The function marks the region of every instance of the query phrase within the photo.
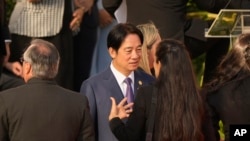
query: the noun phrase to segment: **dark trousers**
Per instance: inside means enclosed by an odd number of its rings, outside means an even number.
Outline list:
[[[91,67],[93,53],[97,38],[97,28],[89,28],[85,27],[81,29],[84,32],[80,32],[75,38],[74,36],[74,90],[79,92],[82,82],[87,79],[90,75],[90,71]]]
[[[99,23],[98,18],[99,20],[98,10],[96,5],[94,4],[92,8],[91,14],[85,14],[81,26],[80,32],[75,36],[74,37],[74,86],[74,90],[78,92],[80,91],[80,88],[83,81],[87,79],[90,75],[91,66],[92,62],[92,58],[95,47],[97,40],[97,30]]]

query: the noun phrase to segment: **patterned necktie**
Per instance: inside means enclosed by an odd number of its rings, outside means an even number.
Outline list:
[[[127,84],[126,95],[128,104],[129,103],[134,101],[134,96],[133,91],[131,85],[132,80],[128,77],[123,81]]]

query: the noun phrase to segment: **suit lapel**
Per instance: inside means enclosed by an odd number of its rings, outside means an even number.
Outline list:
[[[110,96],[115,98],[117,103],[121,101],[124,97],[124,96],[121,90],[119,85],[118,84],[116,79],[110,68],[111,67],[109,67],[106,72],[103,78],[106,86],[110,89],[110,94],[109,94]]]
[[[145,82],[144,81],[142,78],[143,78],[139,72],[140,71],[135,70],[134,73],[134,92],[136,97],[137,91],[138,89],[143,86]]]

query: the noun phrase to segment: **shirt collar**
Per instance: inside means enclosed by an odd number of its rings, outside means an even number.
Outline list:
[[[114,75],[118,83],[118,84],[122,84],[124,81],[126,77],[125,75],[124,75],[120,72],[114,67],[113,63],[111,63],[110,67],[112,72]],[[131,78],[132,82],[133,85],[134,81],[134,71],[132,71],[129,75],[128,77]]]

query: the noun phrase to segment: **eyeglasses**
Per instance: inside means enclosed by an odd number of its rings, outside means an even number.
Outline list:
[[[20,60],[21,64],[22,63],[25,61],[23,57],[21,57]]]

